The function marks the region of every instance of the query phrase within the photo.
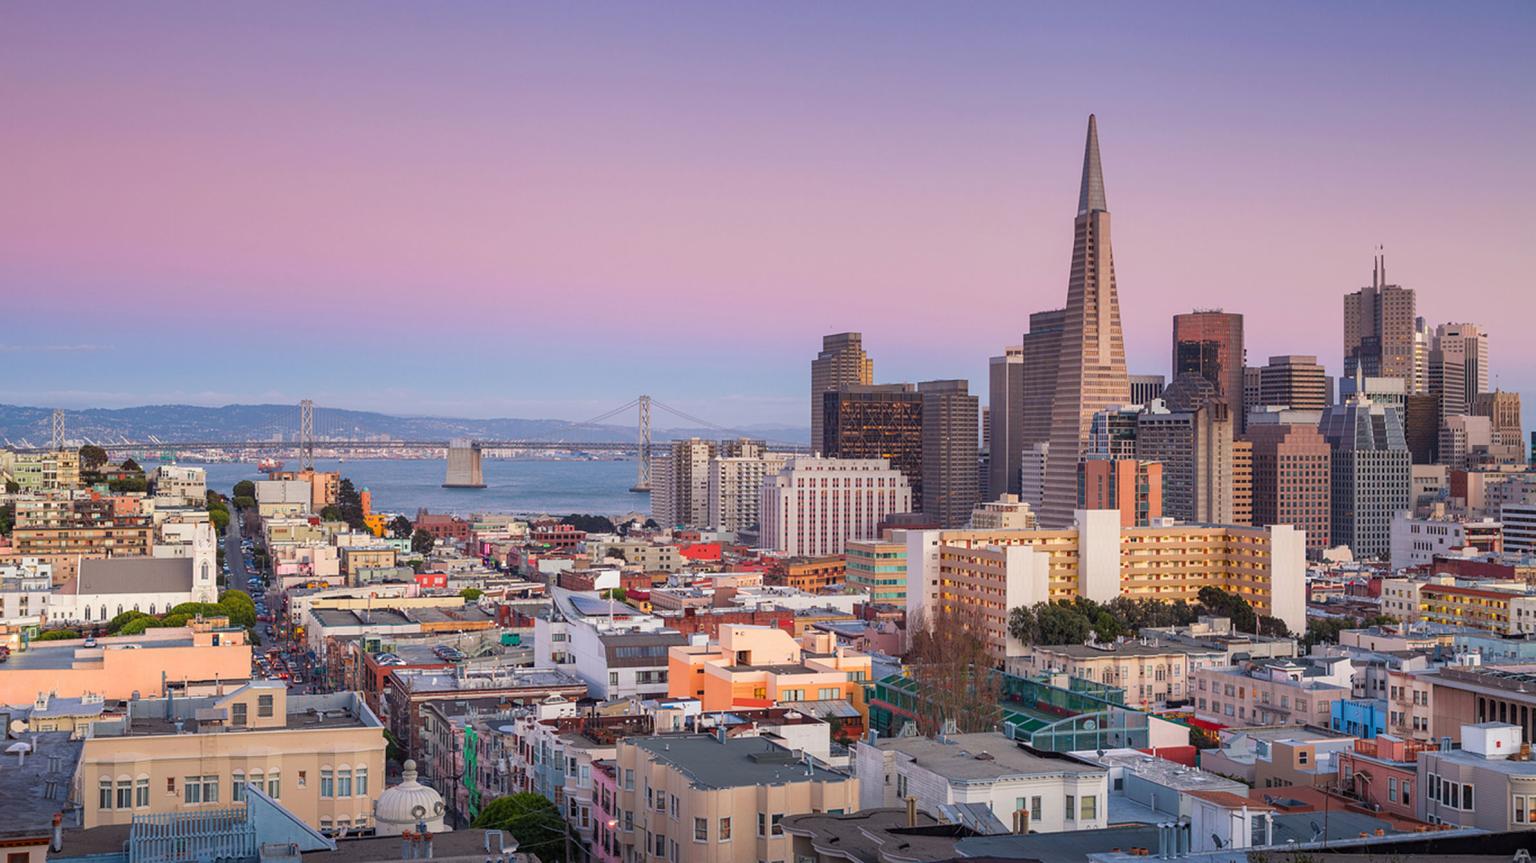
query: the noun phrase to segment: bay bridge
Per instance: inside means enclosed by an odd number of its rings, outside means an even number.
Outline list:
[[[625,403],[582,422],[565,423],[548,433],[527,438],[501,439],[424,437],[420,439],[396,438],[362,433],[354,424],[350,429],[342,411],[317,407],[312,400],[301,400],[293,417],[250,429],[239,438],[165,439],[148,433],[135,440],[122,435],[100,434],[93,438],[76,437],[81,443],[94,444],[112,453],[152,459],[190,455],[222,455],[240,458],[292,453],[299,461],[301,469],[313,469],[317,450],[329,455],[388,454],[440,450],[448,464],[447,486],[477,486],[482,452],[522,453],[557,452],[632,455],[637,461],[635,491],[650,491],[652,457],[669,452],[672,440],[653,440],[651,419],[653,408],[689,424],[730,437],[754,437],[750,432],[726,427],[685,412],[643,394]],[[4,448],[21,454],[66,449],[64,411],[54,409],[50,423],[50,444],[42,447],[27,441],[5,441]],[[618,440],[582,439],[582,434],[594,432],[633,411],[635,437]],[[809,453],[807,444],[763,439],[763,444],[779,452]],[[428,422],[450,422],[424,418],[403,418]]]

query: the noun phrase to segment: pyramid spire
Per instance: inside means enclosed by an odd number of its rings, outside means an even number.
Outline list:
[[[1078,215],[1082,215],[1093,211],[1107,211],[1097,131],[1096,116],[1091,113],[1089,117],[1082,176]]]

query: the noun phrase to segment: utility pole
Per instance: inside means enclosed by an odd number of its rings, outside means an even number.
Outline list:
[[[65,418],[63,409],[54,409],[51,418],[51,447],[55,452],[65,449]]]
[[[632,492],[649,492],[651,488],[651,396],[642,395],[637,398],[638,419],[637,437],[638,441],[637,482],[631,489]]]
[[[301,470],[313,470],[315,465],[314,460],[314,408],[312,400],[305,399],[300,402],[300,440]]]

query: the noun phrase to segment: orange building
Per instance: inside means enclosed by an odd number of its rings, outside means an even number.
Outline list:
[[[90,693],[111,700],[129,700],[138,695],[145,698],[162,697],[166,687],[180,690],[179,694],[197,694],[240,685],[250,679],[251,653],[244,628],[229,627],[225,618],[190,623],[183,629],[150,629],[140,636],[103,637],[88,647],[86,640],[64,640],[32,643],[27,650],[12,653],[0,672],[0,704],[28,704],[44,691],[63,698],[77,698]]]
[[[839,588],[844,584],[846,576],[846,555],[838,555],[809,558],[793,558],[777,561],[769,573],[769,584],[791,587],[811,593],[821,592],[831,588]]]
[[[1152,520],[1162,517],[1162,484],[1163,466],[1160,462],[1121,458],[1117,459],[1084,459],[1079,466],[1078,491],[1078,508],[1093,510],[1118,510],[1122,527],[1148,526]]]
[[[871,658],[866,654],[836,646],[832,633],[808,632],[797,640],[777,627],[732,625],[720,627],[718,641],[670,647],[668,667],[669,697],[699,698],[705,711],[726,710],[737,707],[767,707],[791,703],[845,701],[859,714],[861,724],[867,717],[863,690],[871,675]],[[845,723],[844,730],[857,733]]]

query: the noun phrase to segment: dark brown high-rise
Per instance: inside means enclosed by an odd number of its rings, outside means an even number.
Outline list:
[[[904,384],[846,385],[823,394],[823,439],[820,451],[827,457],[856,459],[869,458],[884,458],[905,476],[912,490],[913,511],[922,511],[923,455],[923,395],[911,384]],[[973,487],[975,480],[975,418],[971,422],[972,450],[971,472]]]
[[[1039,521],[1046,527],[1070,526],[1076,504],[1078,462],[1087,445],[1091,420],[1096,411],[1129,403],[1129,386],[1111,245],[1111,221],[1107,207],[1096,121],[1090,114],[1088,125],[1066,305],[1063,313],[1055,391],[1051,407],[1050,449],[1046,461],[1044,503]]]
[[[1197,310],[1193,312],[1174,315],[1172,338],[1172,375],[1174,379],[1184,372],[1196,372],[1216,386],[1218,395],[1227,402],[1236,430],[1245,428],[1244,386],[1243,381],[1245,357],[1243,315],[1214,310]]]

